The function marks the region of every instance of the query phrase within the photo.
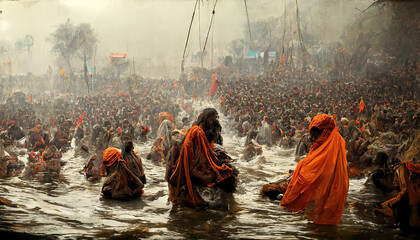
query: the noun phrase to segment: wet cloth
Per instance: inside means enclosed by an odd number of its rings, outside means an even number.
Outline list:
[[[173,204],[181,206],[196,207],[204,203],[203,199],[198,192],[194,185],[198,185],[211,187],[233,177],[231,168],[223,164],[220,166],[217,165],[217,160],[213,152],[202,128],[198,126],[193,126],[188,132],[181,148],[175,169],[168,173],[169,199]]]
[[[134,151],[130,151],[130,152],[125,153],[123,157],[132,173],[139,178],[142,182],[144,184],[146,183],[146,179],[144,171],[142,164],[142,161],[140,157]]]
[[[102,193],[104,197],[115,199],[123,200],[127,200],[136,198],[140,197],[143,193],[143,189],[144,185],[142,181],[134,174],[127,163],[122,157],[121,153],[117,149],[113,148],[107,148],[103,154],[103,168],[100,175],[103,175],[105,171],[110,168],[113,168],[113,170],[107,178],[104,183],[102,187]]]
[[[364,99],[362,99],[359,104],[359,113],[362,112],[364,112],[366,109],[365,104],[363,100]]]
[[[174,118],[167,112],[163,112],[159,113],[159,126],[165,119],[170,121],[174,124],[173,127],[173,129],[175,125],[174,122]]]
[[[291,211],[300,211],[306,208],[307,215],[317,224],[338,224],[341,220],[347,195],[349,183],[348,179],[346,153],[344,140],[339,133],[334,120],[332,117],[322,114],[314,118],[309,127],[310,130],[315,127],[323,131],[321,136],[313,144],[307,157],[298,163],[292,178],[281,203],[282,206]]]
[[[60,159],[53,158],[53,159],[46,160],[40,159],[40,161],[29,162],[24,174],[24,178],[35,179],[42,182],[50,182],[58,179],[59,177],[61,167],[60,164]]]
[[[86,178],[90,181],[96,180],[100,179],[101,175],[100,176],[101,170],[102,160],[95,152],[87,161],[83,169]]]
[[[174,124],[170,120],[166,120],[166,119],[162,121],[158,129],[158,138],[162,138],[163,136],[163,139],[162,139],[165,152],[165,156],[166,154],[166,152],[170,150],[170,148],[171,134],[174,128]]]
[[[272,126],[267,123],[265,119],[263,122],[262,120],[261,126],[259,130],[257,135],[256,140],[258,144],[271,146],[272,144],[272,134],[271,136],[272,130]]]
[[[375,211],[380,212],[387,216],[393,217],[399,223],[400,227],[407,227],[420,228],[420,213],[419,209],[420,203],[420,163],[413,163],[406,161],[400,164],[400,167],[396,171],[396,176],[397,174],[400,190],[400,192],[394,197],[378,205],[375,209]]]

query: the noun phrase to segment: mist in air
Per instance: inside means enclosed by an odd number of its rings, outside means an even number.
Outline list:
[[[89,67],[94,65],[99,69],[106,67],[109,62],[109,54],[114,52],[127,53],[127,59],[135,63],[129,67],[135,69],[137,74],[152,77],[178,78],[180,71],[180,67],[189,26],[196,0],[173,0],[135,1],[129,0],[119,1],[101,0],[81,1],[47,0],[49,1],[0,1],[0,49],[0,60],[3,64],[11,60],[13,74],[46,74],[49,64],[57,75],[60,70],[57,55],[52,52],[53,43],[50,36],[60,25],[69,21],[73,24],[89,23],[97,37],[97,47],[94,55],[88,62]],[[373,2],[368,0],[350,1],[345,3],[336,0],[334,4],[324,0],[315,1],[298,1],[301,28],[304,32],[323,44],[338,41],[348,25],[352,23],[361,16],[360,11],[368,7]],[[226,0],[217,2],[214,20],[206,48],[208,58],[203,61],[207,67],[218,65],[221,57],[232,55],[232,40],[248,39],[249,35],[245,5],[243,0]],[[247,0],[248,13],[253,41],[260,41],[259,47],[264,51],[269,46],[262,46],[268,41],[261,32],[257,23],[269,23],[271,28],[270,39],[283,39],[283,28],[287,28],[289,39],[293,33],[293,18],[296,11],[295,1]],[[190,63],[191,56],[202,50],[208,30],[215,1],[199,1],[186,52],[186,68]],[[24,48],[18,49],[16,42],[23,41],[28,34],[34,38],[30,53]],[[75,71],[83,71],[83,62],[76,57],[71,58]],[[279,51],[283,47],[271,42],[270,51]],[[289,22],[291,26],[285,26],[285,21]],[[209,59],[211,51],[213,60]]]

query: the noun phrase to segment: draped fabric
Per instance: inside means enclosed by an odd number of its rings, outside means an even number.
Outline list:
[[[198,126],[193,126],[188,132],[181,148],[175,169],[169,175],[168,181],[170,193],[169,200],[173,202],[176,205],[192,207],[200,206],[204,201],[194,185],[212,186],[232,176],[232,168],[225,165],[220,166],[216,165],[217,160],[213,152],[202,128]]]
[[[362,112],[364,112],[366,109],[363,99],[360,101],[359,108],[359,113]]]
[[[407,227],[420,228],[420,213],[419,209],[420,203],[420,163],[412,163],[407,161],[403,161],[396,172],[398,179],[400,191],[396,196],[388,200],[377,206],[374,210],[381,213],[385,214],[387,216],[393,217],[399,223],[400,227]]]
[[[92,180],[100,178],[99,176],[101,172],[101,164],[102,166],[101,160],[95,152],[87,161],[84,167],[84,169],[85,175],[88,180],[90,179]]]
[[[123,200],[127,200],[137,198],[143,194],[144,182],[145,181],[143,169],[141,165],[141,160],[131,151],[125,155],[127,160],[123,159],[121,153],[116,149],[111,147],[104,150],[103,155],[103,167],[101,171],[102,176],[105,172],[107,167],[113,166],[113,170],[104,182],[102,188],[102,193],[104,197],[115,199]],[[140,179],[141,177],[143,181]]]
[[[175,126],[173,117],[167,112],[162,112],[160,113],[159,114],[159,125],[161,125],[161,124],[164,120],[168,120],[172,122],[173,124],[173,130]]]
[[[165,149],[168,150],[170,149],[170,146],[171,134],[174,128],[174,124],[170,120],[164,119],[159,126],[158,130],[158,134],[157,136],[158,138],[162,138],[163,136],[163,141]]]
[[[115,162],[120,161],[124,161],[121,154],[117,149],[111,147],[106,149],[103,152],[103,159],[102,163],[107,167],[111,167]],[[102,168],[101,172],[101,176],[103,176],[105,174],[106,168]]]
[[[272,126],[270,125],[264,120],[263,122],[262,120],[262,124],[259,129],[258,132],[256,139],[257,143],[260,144],[264,145],[265,144],[269,146],[273,145],[272,144],[272,134],[271,136],[272,130]]]
[[[323,131],[321,135],[313,145],[307,157],[299,162],[294,172],[291,180],[281,203],[282,206],[291,211],[300,211],[306,208],[307,215],[317,224],[338,224],[341,220],[347,195],[349,183],[347,169],[345,142],[339,133],[333,118],[324,114],[314,117],[310,126],[310,130],[315,127]]]

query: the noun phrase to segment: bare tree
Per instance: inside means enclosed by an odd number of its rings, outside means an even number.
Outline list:
[[[68,19],[65,24],[60,24],[55,31],[51,35],[51,40],[54,44],[52,50],[52,51],[65,60],[68,67],[69,67],[70,75],[74,76],[73,69],[71,63],[71,59],[78,53],[84,56],[92,56],[96,45],[97,41],[96,35],[94,31],[91,27],[89,23],[81,23],[75,27]]]

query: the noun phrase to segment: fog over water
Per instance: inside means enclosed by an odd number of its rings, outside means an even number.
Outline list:
[[[142,198],[129,201],[108,200],[100,196],[103,179],[99,182],[89,183],[80,171],[86,159],[79,157],[75,158],[73,149],[62,155],[66,165],[62,167],[60,180],[52,183],[42,183],[15,178],[11,179],[0,179],[0,191],[3,197],[17,204],[17,208],[4,208],[4,214],[0,215],[1,230],[7,229],[12,231],[30,233],[36,236],[64,239],[70,238],[121,239],[145,238],[154,239],[274,239],[286,238],[295,239],[353,239],[357,237],[364,239],[409,239],[416,235],[405,233],[395,228],[387,227],[384,218],[375,218],[372,212],[373,204],[387,198],[377,189],[365,187],[366,178],[350,179],[350,186],[342,221],[338,226],[319,225],[311,223],[303,213],[292,213],[281,207],[278,200],[273,201],[261,196],[259,192],[262,185],[281,179],[297,163],[293,160],[294,149],[285,149],[275,146],[263,149],[263,154],[250,161],[242,160],[244,138],[237,137],[231,127],[232,119],[221,115],[220,119],[223,126],[224,147],[233,159],[233,163],[240,170],[238,187],[232,198],[224,201],[222,209],[211,209],[205,210],[172,208],[168,201],[168,186],[164,180],[165,168],[156,165],[146,158],[146,153],[151,149],[152,139],[144,144],[136,144],[135,149],[141,155],[148,180]],[[198,102],[196,108],[217,107],[217,102]]]
[[[3,233],[29,238],[74,239],[82,238],[105,239],[336,239],[414,239],[419,233],[403,229],[409,218],[407,196],[399,206],[379,205],[400,193],[408,195],[402,180],[393,177],[404,161],[419,161],[420,137],[420,1],[344,0],[0,0],[0,147],[0,239]],[[303,211],[292,212],[279,205],[286,187],[277,181],[292,176],[300,180],[301,169],[311,166],[307,161],[317,161],[323,167],[317,172],[324,180],[326,171],[341,183],[340,204],[345,201],[341,222],[337,225],[315,224]],[[197,209],[178,207],[167,184],[186,194],[184,183],[190,180],[206,201]],[[127,201],[108,199],[103,186],[122,183],[135,191],[121,194]],[[337,189],[325,184],[326,188],[305,188],[315,191],[327,189],[328,194]],[[394,218],[383,215],[402,210],[406,211]],[[133,163],[120,175],[120,164]],[[182,164],[199,162],[192,171]],[[180,173],[179,185],[170,179]],[[292,173],[299,161],[306,165]],[[113,157],[104,157],[104,150],[112,151]],[[105,164],[111,174],[100,174]],[[311,167],[309,180],[317,178]],[[336,155],[325,153],[325,149],[341,153]],[[337,158],[340,163],[324,164]],[[321,153],[312,159],[318,146]],[[211,143],[218,143],[210,154]],[[129,167],[134,171],[128,180]],[[201,149],[205,158],[197,157]],[[347,179],[349,187],[346,198]]]
[[[54,66],[56,57],[51,51],[52,43],[48,40],[59,24],[64,24],[69,18],[71,23],[76,25],[83,22],[90,23],[98,38],[96,57],[89,60],[91,65],[96,64],[99,68],[108,64],[108,57],[111,52],[127,52],[129,60],[134,58],[138,71],[144,70],[147,74],[157,77],[177,77],[180,72],[180,63],[189,25],[196,0],[124,0],[120,1],[112,0],[52,0],[36,1],[38,0],[0,1],[0,8],[3,12],[0,16],[0,44],[9,47],[9,56],[0,53],[0,60],[4,62],[10,59],[13,63],[13,72],[24,74],[31,72],[37,74],[44,74],[49,64]],[[345,27],[360,16],[360,11],[368,7],[372,2],[371,0],[337,1],[315,0],[316,1],[298,1],[299,6],[301,27],[305,33],[317,36],[322,41],[329,42],[338,41]],[[217,2],[214,23],[209,42],[208,52],[214,42],[213,57],[231,55],[231,41],[237,39],[243,39],[247,37],[247,18],[243,0],[225,0]],[[294,17],[296,10],[294,1],[249,0],[247,2],[250,22],[267,21],[278,23],[282,26],[285,4],[287,9],[288,20]],[[204,43],[211,17],[214,1],[200,1],[200,13],[197,9],[187,53],[191,54],[199,52]],[[32,59],[28,61],[26,52],[17,52],[13,50],[15,42],[29,34],[33,36]],[[272,38],[282,36],[280,29],[272,28]],[[151,73],[144,69],[146,65],[154,67]],[[272,46],[273,51],[280,50],[281,46]],[[257,33],[259,29],[250,29]],[[83,66],[75,66],[77,70]]]

